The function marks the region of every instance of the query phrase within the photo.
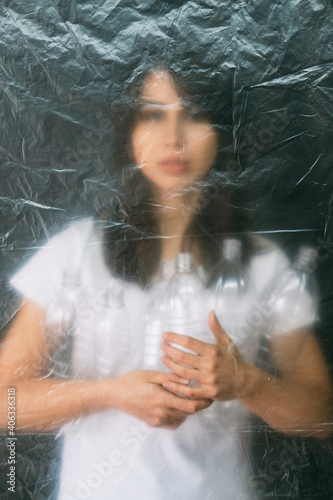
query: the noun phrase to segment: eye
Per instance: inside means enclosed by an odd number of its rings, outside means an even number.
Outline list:
[[[194,105],[189,105],[185,107],[185,112],[189,120],[201,122],[206,122],[210,123],[210,120],[208,115],[202,110],[196,106]]]
[[[163,116],[163,112],[161,110],[153,108],[142,108],[139,112],[139,119],[145,122],[152,122],[161,120]]]

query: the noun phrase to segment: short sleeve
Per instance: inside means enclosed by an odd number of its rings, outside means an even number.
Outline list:
[[[317,306],[315,298],[305,286],[305,279],[301,279],[299,275],[292,269],[289,269],[284,272],[285,286],[281,283],[281,292],[277,291],[276,296],[271,299],[267,296],[266,303],[271,308],[271,335],[283,335],[293,331],[312,327],[317,319]]]
[[[252,268],[257,290],[257,302],[256,306],[261,315],[264,319],[266,334],[270,337],[284,335],[296,330],[312,327],[317,319],[317,308],[315,296],[304,286],[304,282],[299,282],[299,276],[292,266],[284,253],[277,247],[275,246],[268,251],[254,260]],[[314,280],[313,275],[309,279]]]
[[[71,268],[79,270],[84,254],[85,244],[93,230],[93,223],[92,219],[86,219],[70,226],[50,239],[10,280],[11,285],[21,293],[25,297],[44,309],[47,309],[56,292],[60,288],[63,273],[65,269]]]

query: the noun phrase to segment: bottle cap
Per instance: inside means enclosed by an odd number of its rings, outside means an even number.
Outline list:
[[[222,248],[223,256],[225,260],[233,260],[240,259],[241,257],[241,242],[239,239],[233,238],[227,238],[223,240]]]
[[[298,269],[311,270],[310,268],[312,267],[315,262],[317,258],[318,253],[316,249],[312,247],[306,246],[301,246],[299,249],[298,254],[296,258],[294,266]]]
[[[104,303],[105,307],[110,308],[118,308],[123,307],[124,303],[124,293],[122,288],[120,287],[111,287],[113,288],[108,288],[105,290],[104,297]]]
[[[77,269],[67,268],[63,270],[62,281],[62,286],[66,287],[67,288],[76,288],[80,286],[81,282],[80,276],[80,272]]]
[[[183,252],[176,255],[176,271],[185,272],[189,272],[193,270],[193,258],[192,254],[187,252]]]

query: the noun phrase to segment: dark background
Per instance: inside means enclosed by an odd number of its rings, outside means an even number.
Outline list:
[[[333,5],[332,1],[304,0],[300,2],[259,0],[234,2],[224,1],[196,1],[70,0],[29,0],[4,0],[0,7],[0,210],[0,257],[1,261],[0,328],[4,336],[18,307],[19,299],[7,283],[13,272],[65,223],[92,212],[95,207],[94,192],[107,182],[110,136],[109,107],[138,44],[152,33],[159,37],[172,37],[179,32],[184,32],[189,43],[203,46],[216,67],[233,75],[233,138],[236,157],[230,174],[237,187],[245,187],[247,195],[243,207],[250,216],[250,229],[274,240],[293,258],[299,244],[310,243],[319,250],[315,272],[320,292],[320,321],[316,333],[333,372],[332,310],[333,242],[332,140],[333,124]],[[309,439],[283,437],[254,419],[253,474],[251,480],[258,490],[258,498],[333,499],[333,446],[331,441],[319,442]],[[18,436],[18,453],[17,498],[49,499],[56,485],[61,439],[53,435]],[[1,454],[0,498],[7,498],[6,475],[7,449],[2,435]]]

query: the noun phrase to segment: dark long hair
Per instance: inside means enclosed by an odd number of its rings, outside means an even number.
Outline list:
[[[178,93],[190,100],[207,116],[218,135],[218,152],[213,166],[205,178],[198,182],[202,195],[196,211],[185,233],[183,240],[183,249],[189,251],[193,242],[199,244],[203,262],[208,272],[215,267],[220,258],[221,242],[225,236],[237,233],[243,241],[244,256],[248,255],[249,244],[246,235],[247,224],[244,215],[239,208],[242,204],[240,194],[233,189],[229,166],[233,164],[232,129],[232,72],[226,75],[202,62],[199,67],[197,53],[194,61],[192,51],[188,48],[188,53],[182,52],[182,57],[178,60],[161,60],[160,55],[145,55],[129,77],[125,79],[126,83],[112,107],[112,153],[111,170],[113,174],[113,195],[108,205],[101,213],[104,235],[104,253],[106,262],[112,273],[128,281],[135,282],[147,287],[158,268],[161,255],[161,236],[158,229],[150,181],[141,172],[135,164],[131,148],[131,136],[138,114],[140,97],[146,77],[157,69],[165,69],[172,77]]]

